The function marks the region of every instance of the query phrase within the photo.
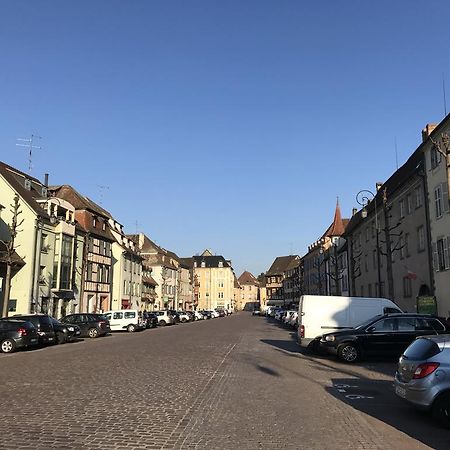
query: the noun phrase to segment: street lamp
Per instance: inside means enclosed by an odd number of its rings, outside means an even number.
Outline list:
[[[368,206],[371,201],[374,201],[375,217],[376,241],[377,272],[378,285],[377,290],[377,296],[381,298],[381,279],[380,256],[379,233],[378,214],[377,207],[376,194],[375,194],[369,190],[362,190],[357,193],[356,198],[357,203],[362,206],[361,215],[361,219],[366,219],[368,214],[367,209]]]

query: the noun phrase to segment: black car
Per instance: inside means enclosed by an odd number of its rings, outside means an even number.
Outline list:
[[[88,313],[78,313],[76,314],[71,314],[66,316],[61,319],[61,322],[74,325],[79,327],[82,337],[96,338],[111,333],[110,326],[108,319],[104,316],[100,314]]]
[[[450,333],[450,324],[444,319],[431,315],[402,313],[404,314],[389,314],[376,316],[356,327],[325,334],[320,338],[320,349],[336,355],[345,362],[354,362],[363,357],[374,355],[385,356],[400,356],[417,336]]]
[[[144,311],[143,314],[143,318],[146,328],[156,328],[158,325],[158,316],[155,314],[150,312]]]
[[[76,325],[68,323],[63,323],[54,318],[49,316],[53,326],[56,336],[56,341],[59,345],[67,342],[71,342],[75,340],[79,337],[81,333],[80,328]]]
[[[180,317],[177,311],[173,310],[168,310],[168,313],[172,315],[174,319],[175,324],[180,323]]]
[[[46,314],[29,314],[25,315],[15,315],[11,317],[19,320],[24,320],[28,321],[32,323],[36,329],[39,339],[39,344],[51,344],[56,343],[56,336],[52,321],[50,316]]]
[[[38,345],[39,339],[36,329],[31,322],[27,321],[12,319],[7,319],[5,318],[0,320],[0,348],[3,353],[10,353],[20,348],[34,346]]]

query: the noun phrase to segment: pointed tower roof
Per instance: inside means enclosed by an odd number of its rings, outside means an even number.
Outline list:
[[[344,233],[345,229],[344,221],[342,219],[339,203],[339,199],[337,199],[336,207],[335,212],[334,219],[332,224],[326,233],[326,236],[340,236]]]

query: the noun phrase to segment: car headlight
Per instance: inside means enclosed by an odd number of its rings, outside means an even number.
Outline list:
[[[325,336],[325,341],[330,342],[335,341],[336,337],[333,335],[327,335],[329,336]]]
[[[74,331],[74,328],[72,327],[68,327],[69,332],[70,331]]]

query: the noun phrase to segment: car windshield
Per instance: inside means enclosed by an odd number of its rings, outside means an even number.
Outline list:
[[[377,315],[377,316],[370,318],[370,319],[363,322],[355,327],[355,329],[359,329],[358,330],[366,328],[368,326],[378,319],[384,316],[380,315]]]

